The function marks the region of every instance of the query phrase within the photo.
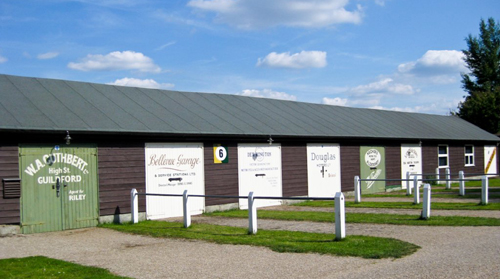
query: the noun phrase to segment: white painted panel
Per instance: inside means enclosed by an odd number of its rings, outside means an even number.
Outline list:
[[[341,192],[341,180],[340,157],[340,146],[337,144],[307,144],[308,179],[308,195],[311,197],[334,197],[336,192]]]
[[[278,144],[268,145],[270,144],[238,144],[239,195],[244,196],[248,196],[249,192],[253,191],[255,196],[282,196],[282,178],[281,155],[281,146]],[[281,200],[256,200],[255,206],[259,207],[277,205],[281,205]],[[248,209],[248,199],[240,199],[240,209]]]
[[[171,194],[182,194],[184,190],[188,189],[188,194],[195,194],[204,195],[204,168],[203,143],[146,143],[145,155],[146,175],[146,193]],[[183,215],[183,210],[182,197],[167,197],[147,196],[146,201],[146,211],[148,219],[157,219],[173,217],[179,217]],[[204,209],[205,199],[201,197],[189,197],[190,214],[201,214]]]
[[[422,152],[421,147],[417,144],[401,144],[401,178],[406,180],[406,173],[410,171],[410,174],[422,174]],[[406,190],[406,181],[402,181],[402,188]],[[410,187],[413,187],[413,182],[410,182]],[[419,181],[419,185],[423,184]]]
[[[485,146],[484,149],[484,158],[485,174],[496,174],[497,172],[497,150],[496,146]]]

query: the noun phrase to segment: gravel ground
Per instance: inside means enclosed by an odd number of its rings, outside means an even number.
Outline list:
[[[500,278],[500,227],[427,227],[357,224],[346,224],[346,235],[368,235],[397,238],[423,247],[414,254],[401,259],[370,260],[351,257],[341,257],[310,254],[277,253],[264,248],[245,246],[211,244],[199,241],[191,241],[167,239],[157,239],[149,237],[130,235],[100,228],[95,228],[0,238],[0,258],[23,257],[35,255],[41,255],[86,265],[102,267],[120,275],[136,278],[238,278],[246,277],[265,278],[285,277],[290,278],[495,278]],[[282,229],[321,232],[334,232],[334,224],[324,223],[258,220],[259,229]],[[192,222],[206,222],[247,227],[247,219],[211,218],[194,216]]]

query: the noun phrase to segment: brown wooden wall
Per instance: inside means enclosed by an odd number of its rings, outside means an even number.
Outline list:
[[[301,144],[297,145],[282,145],[282,178],[283,196],[308,196],[308,185],[307,162],[307,149],[305,144]]]
[[[360,149],[359,145],[342,145],[341,143],[340,147],[341,177],[341,191],[344,192],[354,191],[354,176],[360,176]]]
[[[145,192],[145,155],[144,144],[138,144],[136,145],[125,145],[121,146],[113,145],[98,145],[98,152],[99,193],[100,207],[100,216],[117,214],[130,213],[130,193],[133,188],[136,188],[138,192]],[[139,212],[146,212],[146,207],[145,196],[139,196]]]
[[[0,183],[2,183],[0,186],[0,224],[20,224],[20,198],[4,198],[4,189],[2,179],[7,178],[19,178],[19,155],[18,146],[8,145],[10,146],[0,146]]]
[[[238,152],[236,143],[226,144],[218,142],[217,144],[222,144],[228,147],[228,163],[224,164],[218,164],[214,163],[213,142],[204,143],[205,179],[205,195],[215,195],[238,196],[239,192],[238,179]],[[221,198],[205,198],[205,205],[207,206],[233,203],[237,203],[239,199]]]
[[[401,145],[389,145],[385,147],[385,157],[386,175],[386,179],[401,179]],[[398,185],[402,185],[402,182],[398,181],[387,181],[386,186]]]
[[[448,163],[452,178],[458,177],[458,171],[464,171],[465,175],[470,174],[480,174],[484,173],[484,145],[474,144],[474,166],[465,166],[465,143],[456,143],[452,144],[448,144],[448,154],[449,152]],[[438,146],[441,145],[437,143],[435,144],[427,144],[422,147],[423,167],[423,173],[428,174],[434,174],[438,165]],[[440,169],[440,176],[445,175],[445,169]]]

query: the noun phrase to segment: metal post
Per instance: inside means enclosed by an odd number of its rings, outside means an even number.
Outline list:
[[[337,240],[341,240],[345,238],[345,203],[344,196],[342,192],[337,192],[335,195],[335,235],[336,235],[335,239]]]
[[[256,207],[254,203],[254,194],[253,192],[249,192],[248,199],[248,204],[249,224],[249,234],[256,234],[257,232],[257,214]]]
[[[481,204],[483,205],[487,205],[488,203],[488,176],[483,176],[481,180],[482,182],[481,200]]]
[[[407,196],[411,195],[412,191],[411,192],[410,179],[410,172],[408,172],[410,171],[406,172],[406,194]]]
[[[465,194],[465,188],[464,173],[463,171],[459,171],[459,196],[464,196]]]
[[[418,184],[418,177],[416,176],[415,175],[413,180],[414,188],[414,204],[418,204],[420,203],[419,200],[420,197]]]
[[[131,191],[131,220],[133,224],[138,223],[138,198],[137,191],[134,187]]]
[[[360,180],[359,176],[355,176],[354,178],[354,182],[355,198],[355,203],[359,203],[361,202],[360,185]]]
[[[183,218],[184,228],[189,228],[191,225],[191,217],[189,208],[188,203],[188,190],[185,190],[183,193]]]
[[[450,169],[448,168],[445,169],[446,177],[445,175],[446,179],[446,189],[451,189],[451,178]]]
[[[430,214],[431,208],[430,206],[431,202],[431,186],[428,184],[424,184],[423,201],[423,207],[422,214],[421,218],[426,220],[430,218]]]
[[[440,181],[439,182],[440,177],[439,168],[436,168],[436,175],[435,180],[436,178],[435,182],[437,185]]]

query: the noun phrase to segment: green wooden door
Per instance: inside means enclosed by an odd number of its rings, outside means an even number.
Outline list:
[[[98,202],[97,169],[97,153],[95,147],[87,146],[56,146],[52,147],[44,146],[20,146],[21,203],[21,227],[23,233],[33,233],[90,227],[97,225],[99,213]]]
[[[385,147],[378,147],[360,146],[360,179],[386,179],[385,160]],[[361,184],[361,190],[363,194],[371,193],[384,192],[385,190],[385,181],[362,181]]]

